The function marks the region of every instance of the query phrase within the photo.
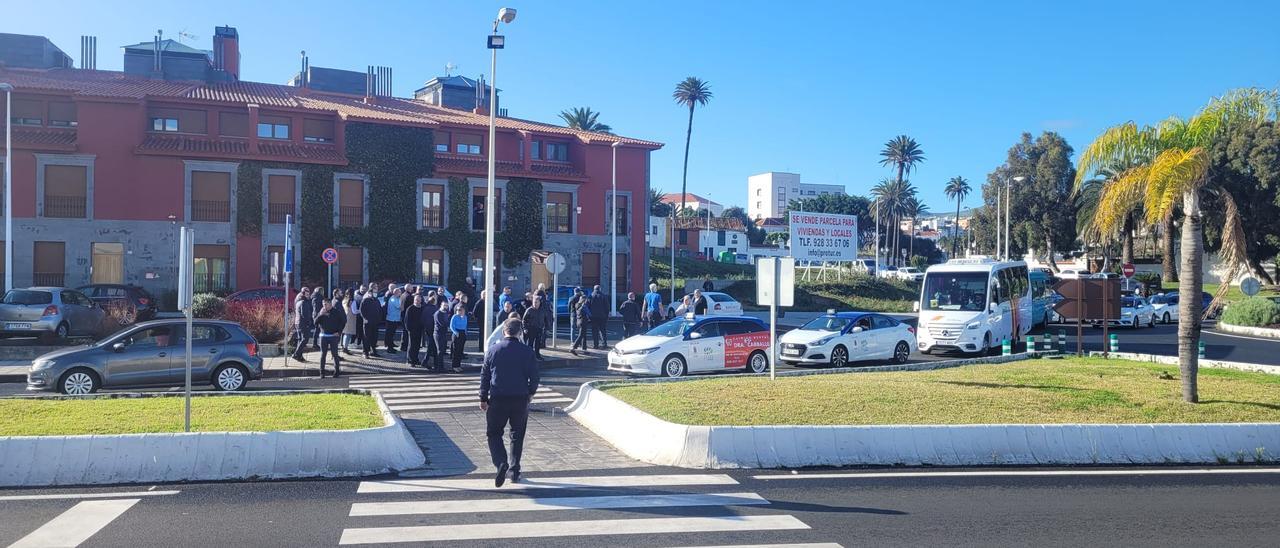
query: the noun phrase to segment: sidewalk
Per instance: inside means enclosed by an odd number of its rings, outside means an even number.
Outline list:
[[[407,365],[405,352],[391,353],[380,350],[378,358],[365,358],[361,352],[353,349],[351,354],[341,354],[344,372],[380,374],[422,372],[421,368],[411,368]],[[280,356],[264,357],[264,378],[276,378],[318,375],[319,367],[319,352],[310,350],[303,355],[308,361],[303,363]],[[585,367],[598,366],[603,369],[606,365],[606,351],[596,350],[577,356],[570,354],[567,345],[562,345],[561,349],[545,349],[541,352],[546,360],[539,363],[541,369],[580,366]],[[463,367],[468,369],[481,367],[483,358],[472,342],[463,360]],[[445,367],[449,367],[450,361],[446,358]]]

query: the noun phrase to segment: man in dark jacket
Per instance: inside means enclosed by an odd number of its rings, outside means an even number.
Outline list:
[[[296,361],[305,362],[303,354],[308,341],[312,340],[312,332],[314,328],[314,310],[309,288],[304,287],[296,298],[294,305],[296,338],[297,340],[296,347],[291,357]]]
[[[595,285],[589,301],[591,316],[591,325],[593,345],[594,349],[608,348],[607,325],[609,310],[609,301],[599,285]]]
[[[364,345],[362,349],[365,357],[379,357],[376,351],[377,338],[378,330],[383,320],[383,308],[377,297],[377,284],[371,284],[370,289],[362,300],[359,309],[364,325]]]
[[[520,480],[520,462],[528,417],[528,406],[539,385],[539,373],[533,349],[518,340],[523,330],[523,321],[512,318],[503,325],[505,339],[493,345],[486,353],[481,372],[481,382],[479,394],[480,408],[486,412],[486,434],[492,461],[497,470],[494,486],[501,487],[504,483],[509,469],[513,483]],[[509,423],[511,432],[510,459],[503,443],[503,433]]]
[[[693,312],[697,315],[705,315],[708,308],[707,298],[700,289],[695,289],[693,296]]]
[[[570,313],[577,327],[571,349],[571,354],[577,355],[577,349],[580,348],[585,352],[586,348],[587,334],[586,333],[592,323],[592,314],[588,299],[582,294],[580,289],[575,289],[575,299],[570,301]]]
[[[525,329],[523,343],[534,350],[535,359],[542,360],[540,352],[543,345],[543,335],[549,313],[544,303],[544,299],[539,296],[534,296],[532,305],[524,313],[522,319]]]
[[[452,315],[450,311],[450,305],[447,300],[441,299],[439,306],[433,316],[434,337],[436,348],[435,358],[433,362],[433,371],[442,373],[444,370],[444,360],[445,356],[451,336],[450,329],[450,323]]]
[[[641,306],[636,300],[636,296],[634,292],[630,292],[627,296],[627,300],[620,305],[618,310],[622,317],[624,330],[624,337],[630,337],[639,333],[641,324]]]
[[[320,370],[320,376],[323,380],[325,373],[326,354],[332,354],[334,370],[333,378],[338,378],[340,374],[340,360],[338,352],[338,343],[346,323],[346,314],[340,303],[335,307],[331,301],[323,301],[320,314],[315,318],[320,333],[319,338],[321,345]]]
[[[313,324],[315,324],[314,318],[318,316],[322,308],[322,303],[326,300],[325,295],[325,288],[317,286],[312,290],[312,302]],[[319,331],[317,328],[313,333],[314,341],[313,339],[314,346],[319,347]]]
[[[425,308],[422,295],[415,293],[410,304],[402,310],[403,323],[406,329],[406,337],[408,341],[408,346],[406,354],[406,362],[412,367],[420,367],[420,353],[425,326]]]

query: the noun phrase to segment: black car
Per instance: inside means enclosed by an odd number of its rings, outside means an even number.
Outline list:
[[[121,284],[91,284],[76,288],[104,308],[109,310],[113,306],[122,306],[127,308],[119,318],[122,324],[128,324],[150,320],[156,317],[158,303],[146,290],[138,286]]]

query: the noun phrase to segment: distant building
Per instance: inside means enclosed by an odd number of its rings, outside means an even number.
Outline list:
[[[726,251],[733,253],[745,253],[750,246],[745,227],[739,219],[713,217],[709,219],[705,215],[701,218],[689,217],[675,219],[674,237],[677,254],[682,257],[699,257],[711,260]],[[660,232],[667,232],[663,229],[670,219],[650,217],[651,232],[656,229]],[[665,248],[667,238],[660,234],[650,233],[650,246]],[[661,227],[654,223],[658,219],[662,220]]]
[[[781,172],[767,172],[748,177],[748,216],[753,219],[785,217],[791,200],[811,198],[829,194],[847,194],[844,185],[802,183],[800,174]]]
[[[709,209],[713,216],[719,216],[723,213],[724,205],[693,193],[685,193],[684,198],[686,208],[698,213],[702,213]],[[661,199],[662,202],[678,207],[681,202],[682,196],[680,193],[670,193],[664,195]]]
[[[767,235],[780,232],[784,233],[789,232],[789,226],[786,221],[786,217],[771,217],[767,218],[758,218],[753,223]]]

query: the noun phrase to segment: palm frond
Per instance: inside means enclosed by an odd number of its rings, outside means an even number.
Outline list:
[[[1247,271],[1248,267],[1248,257],[1246,247],[1246,238],[1244,234],[1240,212],[1236,202],[1229,192],[1222,191],[1219,196],[1224,205],[1224,222],[1220,260],[1227,270],[1226,274],[1222,279],[1228,282],[1220,284],[1219,290],[1209,307],[1205,312],[1205,319],[1221,307],[1231,286],[1230,281],[1234,281],[1237,276]]]
[[[1276,112],[1278,96],[1276,91],[1257,88],[1242,88],[1232,90],[1221,96],[1214,98],[1186,123],[1185,141],[1179,144],[1185,148],[1210,146],[1214,140],[1231,128],[1241,124],[1257,123],[1266,120]]]
[[[1152,161],[1147,176],[1146,196],[1144,201],[1147,221],[1151,223],[1158,223],[1171,214],[1175,206],[1185,192],[1194,191],[1204,184],[1210,161],[1209,154],[1202,148],[1197,147],[1187,150],[1175,148],[1163,151]]]
[[[1091,223],[1100,234],[1109,234],[1119,230],[1124,224],[1126,216],[1142,203],[1146,188],[1149,184],[1149,168],[1145,166],[1138,166],[1125,171],[1103,184],[1099,194],[1096,208]]]
[[[1077,169],[1074,192],[1078,193],[1084,182],[1107,164],[1118,163],[1129,164],[1141,162],[1143,158],[1148,157],[1155,143],[1155,129],[1145,126],[1139,126],[1131,121],[1107,129],[1091,143],[1083,149],[1077,162]]]

